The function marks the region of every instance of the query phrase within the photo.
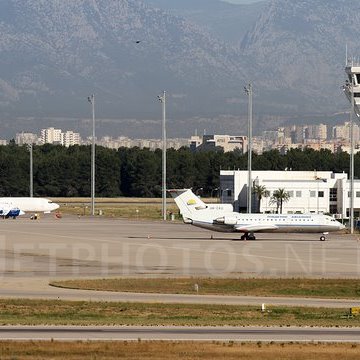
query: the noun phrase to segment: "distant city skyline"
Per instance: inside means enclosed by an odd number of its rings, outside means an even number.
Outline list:
[[[272,130],[263,131],[262,135],[253,137],[253,151],[260,155],[265,151],[276,150],[283,154],[292,149],[310,149],[317,150],[326,149],[332,152],[344,151],[350,153],[350,122],[345,122],[342,124],[338,124],[329,128],[327,124],[309,125],[291,125],[278,127]],[[177,150],[183,146],[189,146],[192,151],[200,151],[214,149],[218,147],[222,147],[224,152],[233,151],[237,148],[243,153],[247,152],[248,140],[246,135],[222,134],[213,133],[209,135],[193,135],[189,138],[168,138],[167,143],[167,148],[173,148]],[[15,143],[19,145],[31,144],[42,145],[46,143],[61,145],[68,147],[74,145],[88,145],[91,140],[91,136],[83,140],[80,134],[71,130],[64,131],[52,127],[41,129],[40,136],[36,133],[26,132],[16,133],[15,139]],[[117,137],[107,136],[96,138],[96,144],[104,147],[116,149],[123,147],[131,148],[132,147],[147,148],[151,150],[162,149],[162,140],[159,138],[131,138],[121,135]],[[355,153],[360,152],[360,126],[354,123],[354,129]],[[0,145],[7,145],[8,141],[4,139],[0,139]]]

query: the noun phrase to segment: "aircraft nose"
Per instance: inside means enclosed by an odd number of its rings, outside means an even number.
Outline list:
[[[345,225],[340,223],[339,226],[339,230],[342,230],[346,228],[346,226]]]
[[[52,210],[55,210],[59,208],[61,206],[59,204],[53,203],[52,206]]]

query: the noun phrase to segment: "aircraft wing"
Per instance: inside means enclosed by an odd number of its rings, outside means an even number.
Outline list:
[[[243,232],[255,232],[264,231],[277,230],[278,228],[277,226],[269,224],[250,224],[248,225],[235,225],[234,227],[236,231]]]

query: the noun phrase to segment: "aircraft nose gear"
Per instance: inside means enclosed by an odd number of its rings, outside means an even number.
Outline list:
[[[326,240],[325,235],[329,234],[327,233],[329,232],[323,232],[321,236],[320,237],[320,241],[325,241]]]

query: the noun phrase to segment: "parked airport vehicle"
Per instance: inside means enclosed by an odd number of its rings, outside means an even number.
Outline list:
[[[20,209],[24,212],[40,212],[49,213],[59,208],[59,205],[46,198],[24,197],[4,197],[0,199],[0,204],[7,204],[11,207],[15,207]]]
[[[320,240],[324,242],[326,233],[340,230],[345,228],[345,226],[330,216],[322,214],[259,214],[239,213],[231,211],[223,204],[213,204],[209,206],[206,204],[189,189],[173,190],[169,190],[180,210],[184,222],[199,227],[215,231],[224,232],[236,232],[243,233],[240,240],[256,240],[254,233],[258,232],[321,233]]]

